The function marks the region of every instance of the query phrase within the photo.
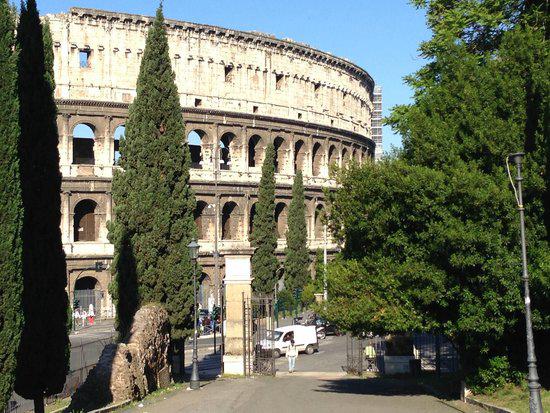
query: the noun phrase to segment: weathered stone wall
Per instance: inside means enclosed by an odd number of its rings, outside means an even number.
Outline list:
[[[182,107],[201,107],[227,111],[259,114],[305,121],[334,127],[369,135],[374,82],[367,72],[346,60],[287,39],[282,40],[260,33],[239,31],[181,21],[167,20],[170,51]],[[130,102],[135,95],[135,86],[148,28],[152,21],[151,17],[72,7],[68,13],[47,16],[50,22],[55,50],[56,97],[62,99],[79,99],[115,102]],[[81,68],[80,51],[89,53],[89,65]]]
[[[169,376],[168,349],[170,344],[168,315],[164,309],[158,305],[149,304],[143,307],[136,313],[130,333],[121,343],[107,345],[104,349],[97,364],[90,372],[85,382],[73,396],[70,411],[89,411],[110,403],[140,399],[150,392],[169,384]]]

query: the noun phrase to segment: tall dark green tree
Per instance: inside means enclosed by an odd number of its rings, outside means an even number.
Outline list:
[[[152,302],[162,303],[168,312],[171,326],[171,337],[174,341],[183,339],[189,332],[192,322],[193,295],[192,284],[192,265],[187,246],[196,233],[193,213],[196,203],[195,196],[189,185],[190,154],[188,144],[184,141],[185,131],[174,73],[171,67],[167,37],[162,9],[159,8],[148,34],[137,83],[137,95],[129,110],[129,116],[124,137],[120,144],[120,165],[124,171],[114,173],[113,186],[116,220],[110,225],[109,236],[115,247],[114,266],[115,284],[111,289],[115,294],[118,311],[118,328],[122,337],[126,333],[139,306]]]
[[[23,317],[21,313],[21,297],[23,288],[22,269],[22,242],[21,237],[23,214],[20,183],[20,171],[18,151],[19,129],[17,83],[17,55],[14,50],[15,46],[15,14],[8,4],[7,0],[0,0],[0,74],[0,120],[0,193],[0,386],[0,412],[3,410],[12,392],[15,379],[16,358],[23,324]]]
[[[265,293],[272,293],[276,282],[276,274],[278,263],[275,253],[277,245],[277,240],[275,216],[275,169],[274,165],[275,153],[274,146],[271,142],[266,149],[264,162],[262,166],[262,174],[259,186],[259,191],[251,238],[252,246],[256,248],[251,262],[252,268],[252,276],[254,277],[252,287],[256,292]]]
[[[61,176],[59,168],[58,135],[56,120],[56,107],[53,94],[51,59],[46,60],[42,28],[35,0],[28,0],[26,4],[22,4],[17,34],[17,47],[19,54],[18,68],[19,120],[21,131],[19,147],[22,196],[24,209],[23,232],[23,271],[24,277],[23,310],[25,321],[19,352],[15,390],[23,397],[34,400],[36,412],[44,412],[44,397],[62,391],[68,369],[69,353],[69,341],[66,327],[67,323],[66,264],[62,246],[60,225],[61,215]]]
[[[295,176],[292,191],[292,199],[289,207],[288,220],[288,228],[286,234],[287,247],[285,251],[286,255],[284,267],[285,273],[285,286],[291,290],[302,289],[310,279],[309,264],[309,251],[307,245],[307,231],[305,213],[306,208],[305,203],[302,171],[298,171]]]

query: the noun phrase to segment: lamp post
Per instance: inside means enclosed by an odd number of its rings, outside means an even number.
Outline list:
[[[528,384],[530,394],[529,403],[531,413],[543,413],[542,401],[541,400],[539,379],[537,371],[536,360],[531,317],[531,313],[528,272],[525,233],[524,210],[522,195],[522,177],[521,172],[524,153],[515,153],[508,156],[516,165],[517,173],[515,180],[517,184],[517,197],[518,209],[520,217],[520,232],[522,260],[522,278],[524,289],[525,313],[527,346]]]
[[[193,262],[193,285],[194,307],[193,311],[194,323],[193,351],[192,368],[192,372],[190,380],[190,390],[196,390],[200,389],[200,382],[198,369],[197,346],[197,306],[196,283],[196,268],[198,256],[199,249],[199,245],[194,238],[188,245],[190,257]]]
[[[324,224],[324,239],[323,260],[323,299],[325,303],[328,299],[327,284],[327,273],[326,275],[327,269],[327,224]]]

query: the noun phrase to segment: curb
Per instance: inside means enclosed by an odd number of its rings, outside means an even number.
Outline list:
[[[89,412],[90,413],[104,413],[111,412],[117,409],[124,407],[128,405],[133,401],[129,399],[124,401],[123,401],[116,404],[103,407]],[[61,413],[65,412],[68,406],[63,408],[52,411],[51,413]]]
[[[471,397],[465,397],[464,400],[465,403],[481,407],[493,413],[515,413],[514,411],[496,406],[488,403],[477,400]]]

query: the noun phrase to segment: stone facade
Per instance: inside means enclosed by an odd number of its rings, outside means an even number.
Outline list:
[[[196,220],[200,235],[202,275],[201,300],[206,307],[206,298],[211,295],[216,302],[224,271],[221,255],[251,254],[249,236],[265,147],[271,141],[277,148],[276,198],[279,241],[278,255],[281,259],[285,244],[284,235],[294,173],[298,169],[303,170],[306,195],[309,245],[312,251],[327,244],[329,251],[334,252],[337,246],[330,240],[325,240],[320,218],[324,202],[322,189],[336,185],[329,177],[329,163],[344,166],[351,160],[361,163],[374,157],[376,146],[371,133],[373,110],[374,82],[367,72],[348,61],[299,43],[254,32],[245,32],[179,21],[166,20],[171,57],[193,159],[191,181],[198,200]],[[108,242],[106,223],[114,217],[110,189],[117,154],[117,128],[125,124],[129,104],[135,96],[135,86],[148,28],[153,20],[149,17],[72,7],[68,13],[48,15],[54,43],[56,91],[59,113],[58,117],[60,161],[63,178],[62,211],[63,244],[67,255],[70,291],[78,290],[77,280],[87,277],[97,279],[96,287],[103,293],[102,312],[107,316],[112,314],[107,288],[110,278],[109,270],[98,272],[86,269],[98,261],[110,263],[114,247]],[[87,125],[93,135],[86,140],[76,135],[79,125]]]

